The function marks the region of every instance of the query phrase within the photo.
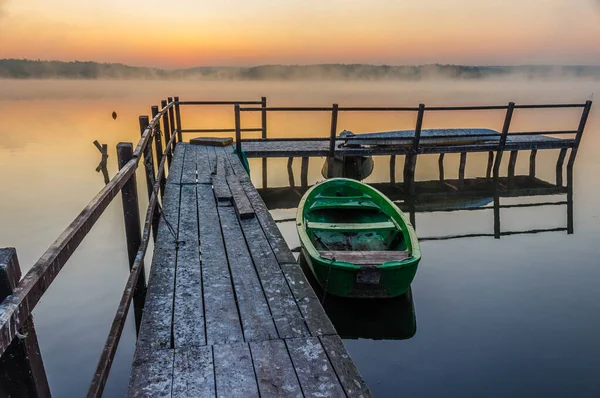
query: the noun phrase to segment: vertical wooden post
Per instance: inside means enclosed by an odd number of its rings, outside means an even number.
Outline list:
[[[179,101],[179,97],[175,95],[174,99],[175,103],[175,108],[176,126],[178,138],[178,142],[182,142],[182,136],[181,117]]]
[[[128,262],[130,270],[133,267],[138,250],[141,243],[141,230],[136,175],[135,172],[125,184],[121,190],[128,256]],[[133,296],[134,306],[134,313],[136,330],[139,334],[146,293],[146,285],[144,267],[143,262],[140,267],[142,267]],[[117,153],[119,170],[123,168],[132,158],[133,154],[133,147],[132,143],[120,142],[117,146]]]
[[[509,160],[508,171],[508,185],[511,189],[514,183],[515,171],[515,169],[516,163],[518,155],[518,151],[516,149],[515,151],[511,151]]]
[[[301,186],[303,187],[307,187],[308,185],[308,176],[307,178],[308,172],[309,158],[307,157],[302,157],[301,170]]]
[[[461,152],[460,156],[459,173],[459,187],[464,187],[465,171],[466,166],[467,154],[466,152]]]
[[[498,146],[497,153],[493,169],[494,173],[494,177],[496,180],[499,176],[499,170],[502,158],[503,151],[506,144],[508,134],[514,110],[515,102],[509,102],[501,135],[500,140]]]
[[[262,127],[261,136],[262,140],[267,138],[267,113],[266,109],[267,105],[267,101],[266,97],[261,97],[261,129]],[[263,188],[267,188],[267,158],[262,158],[262,184]]]
[[[410,153],[406,155],[404,170],[404,183],[408,184],[410,194],[414,193],[414,179],[417,157],[419,150],[420,139],[425,108],[425,104],[420,104],[419,106],[416,123],[412,149]]]
[[[568,161],[567,166],[568,168],[572,168],[574,164],[577,153],[581,140],[588,118],[592,105],[592,101],[588,100],[585,104],[580,121],[575,139],[575,142]]]
[[[573,200],[573,167],[567,167],[567,234],[574,234],[574,221]]]
[[[176,132],[175,125],[174,106],[169,107],[169,116],[170,132],[173,136]],[[177,141],[177,139],[175,139],[172,146],[168,152],[167,154],[169,165],[171,164],[173,155]],[[170,97],[168,99],[169,103],[173,103],[173,99],[174,98]]]
[[[294,188],[295,186],[294,176],[293,169],[293,162],[294,158],[292,157],[290,157],[288,158],[287,167],[289,182],[290,187]]]
[[[443,182],[445,178],[444,175],[444,158],[445,154],[443,153],[442,152],[439,156],[438,162],[439,170],[439,179],[442,183]]]
[[[394,184],[396,182],[395,178],[396,164],[396,155],[391,155],[390,158],[390,166],[389,164],[390,170],[390,183]]]
[[[329,150],[328,157],[328,161],[327,178],[331,178],[333,175],[333,171],[335,152],[335,146],[337,131],[338,109],[338,104],[333,104],[332,107],[330,134]]]
[[[537,149],[535,149],[531,151],[530,158],[529,173],[529,177],[535,177],[536,173],[536,161]]]
[[[165,142],[165,148],[171,138],[171,134],[174,134],[174,132],[171,128],[172,120],[170,122],[169,113],[172,113],[172,106],[168,111],[164,113],[163,118],[162,116],[163,127],[162,131],[164,132]],[[167,163],[165,168],[167,168],[171,161],[169,154],[170,151],[166,150],[167,159]],[[161,107],[164,109],[167,105],[167,101],[163,100],[161,102]],[[157,126],[160,128],[160,120]]]
[[[240,109],[240,105],[235,103],[234,108],[235,131],[235,140],[236,150],[237,154],[240,159],[240,161],[243,157],[242,153],[241,136],[241,124]]]
[[[499,187],[498,179],[495,177],[495,191],[493,204],[494,222],[494,239],[500,239],[501,235],[500,214],[500,200],[498,191]]]
[[[152,148],[152,139],[150,139],[143,153],[144,157],[144,164],[146,173],[146,180],[149,200],[151,200],[153,192],[153,187],[155,178],[155,174],[153,161]],[[152,229],[154,242],[156,242],[158,230],[159,218],[158,207],[156,207],[153,216],[152,225]],[[142,136],[149,125],[149,121],[148,116],[139,116],[140,132]]]
[[[0,359],[0,395],[10,397],[32,397],[41,398],[50,397],[51,395],[41,355],[32,316],[30,316],[4,353]],[[12,294],[22,276],[15,248],[2,248],[0,252],[0,302]]]
[[[155,126],[153,130],[155,142],[155,146],[157,162],[157,172],[163,157],[162,140],[160,126],[160,119]],[[159,179],[159,185],[161,197],[164,197],[165,185],[165,181],[166,183],[164,168],[162,173],[156,177]],[[158,113],[158,106],[151,106],[152,116],[153,120]]]
[[[568,148],[562,148],[560,151],[557,161],[556,168],[556,185],[558,186],[562,186],[563,184],[563,168],[564,162]],[[574,149],[573,147],[572,152]]]
[[[488,154],[488,162],[486,172],[486,179],[489,181],[491,177],[491,174],[494,162],[494,153],[493,151],[489,151]]]

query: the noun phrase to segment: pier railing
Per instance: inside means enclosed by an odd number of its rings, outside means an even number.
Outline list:
[[[120,191],[122,197],[130,272],[115,316],[88,393],[88,398],[101,396],[106,382],[132,300],[134,304],[136,331],[139,329],[145,297],[146,286],[144,268],[144,260],[152,231],[155,239],[160,215],[159,208],[164,189],[168,167],[171,161],[175,145],[182,138],[179,102],[177,97],[162,101],[160,110],[158,106],[152,107],[152,119],[141,115],[139,120],[141,137],[135,148],[131,143],[119,143],[117,147],[119,170],[44,253],[22,279],[15,249],[1,249],[0,254],[0,292],[4,299],[0,305],[0,354],[4,357],[7,352],[25,352],[19,360],[25,360],[23,380],[10,382],[29,385],[27,394],[38,397],[48,397],[50,393],[34,331],[31,314],[35,307],[69,259],[111,202]],[[144,164],[149,201],[142,230],[140,222],[136,175],[140,162]],[[17,390],[23,387],[13,386]],[[18,390],[17,395],[24,391]],[[155,168],[154,157],[157,163]]]

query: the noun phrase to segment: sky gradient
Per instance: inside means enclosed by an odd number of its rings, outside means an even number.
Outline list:
[[[332,63],[412,64],[443,63],[488,65],[537,64],[600,65],[600,0],[425,0],[415,1],[385,0],[221,0],[180,0],[174,1],[154,0],[0,0],[0,58],[20,58],[54,60],[88,60],[170,68],[217,65],[234,65]]]

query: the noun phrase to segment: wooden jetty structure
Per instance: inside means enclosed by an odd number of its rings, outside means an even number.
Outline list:
[[[537,150],[561,149],[557,165],[557,186],[562,186],[562,169],[569,150],[567,173],[571,173],[592,104],[516,105],[465,107],[345,107],[301,108],[268,107],[265,96],[259,101],[181,101],[174,96],[151,108],[151,117],[140,116],[140,140],[135,147],[130,142],[117,145],[119,170],[21,279],[15,249],[3,249],[0,253],[0,276],[3,298],[0,308],[0,353],[4,362],[23,367],[22,380],[5,379],[0,385],[8,393],[42,397],[51,396],[33,327],[32,311],[84,238],[114,198],[121,192],[130,272],[87,396],[101,397],[132,301],[138,338],[127,397],[160,396],[304,396],[369,397],[370,392],[292,254],[248,174],[242,154],[263,159],[263,188],[267,188],[266,158],[287,157],[290,167],[295,157],[302,158],[302,185],[307,185],[308,158],[390,154],[390,166],[395,165],[397,155],[405,155],[403,189],[413,196],[419,192],[413,177],[418,154],[440,154],[440,180],[444,180],[443,159],[445,153],[461,153],[460,178],[455,185],[468,185],[463,176],[467,152],[489,152],[489,160],[485,178],[509,186],[520,183],[513,170],[519,150],[530,150],[530,178],[535,178],[535,162]],[[498,140],[472,143],[448,142],[444,145],[428,143],[422,128],[425,113],[452,110],[502,110],[507,113]],[[339,112],[416,112],[416,125],[404,142],[364,142],[350,147],[337,137],[337,120]],[[267,138],[267,113],[284,112],[332,112],[329,135],[321,139]],[[516,109],[582,108],[582,116],[577,130],[544,132],[509,132],[511,119]],[[183,129],[181,113],[182,106],[232,106],[235,127],[231,129]],[[235,133],[235,145],[219,147],[184,143],[183,135],[190,133]],[[149,203],[141,225],[136,170],[143,165]],[[242,112],[261,112],[261,127],[241,127]],[[511,152],[507,182],[500,181],[499,170],[504,150]],[[148,283],[145,278],[144,261],[150,240],[154,239],[154,251]],[[244,138],[241,133],[261,133],[260,138]],[[390,180],[395,183],[394,167],[390,167]]]

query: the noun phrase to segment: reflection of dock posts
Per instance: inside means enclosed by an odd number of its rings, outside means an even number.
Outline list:
[[[394,184],[397,181],[395,181],[396,161],[396,155],[391,155],[390,158],[390,166],[389,164],[390,170],[390,183]]]
[[[154,177],[155,173],[154,168],[152,151],[151,142],[149,142],[145,149],[143,153],[147,187],[149,200],[151,200],[152,194],[153,193]],[[154,243],[156,240],[158,231],[159,215],[157,207],[153,213],[152,228]],[[149,121],[148,116],[139,116],[140,133],[143,137],[144,132],[149,125]]]
[[[410,194],[414,194],[414,179],[417,157],[419,149],[420,139],[425,108],[425,104],[419,104],[419,108],[418,111],[414,137],[413,141],[413,145],[410,151],[407,155],[405,159],[404,175],[404,179],[405,187],[408,182],[408,186]]]
[[[182,142],[182,136],[181,117],[179,101],[179,97],[177,95],[175,98],[174,96],[175,106],[175,116],[176,120],[177,138],[178,142]]]
[[[573,200],[573,167],[567,167],[567,234],[574,234],[574,221]]]
[[[176,133],[175,125],[174,108],[175,107],[171,106],[168,111],[169,115],[169,121],[170,133],[169,137],[167,138],[165,134],[165,146],[169,141],[171,137],[170,136],[171,135]],[[173,154],[176,141],[175,142],[167,152],[167,162],[168,160],[167,166],[170,166],[172,159]],[[170,103],[174,102],[172,97],[168,97],[168,102]]]
[[[160,122],[156,124],[153,130],[153,135],[155,139],[155,148],[156,152],[157,164],[161,163],[163,157],[162,140],[160,128]],[[160,190],[161,198],[164,197],[165,185],[166,182],[165,177],[164,168],[162,173],[156,177],[159,179],[159,186]],[[151,109],[153,119],[158,113],[158,106],[152,106]],[[165,104],[166,101],[162,100],[162,104]],[[163,107],[167,105],[163,105]]]
[[[262,140],[267,138],[267,101],[266,97],[261,97],[261,136]],[[262,187],[267,189],[267,159],[265,156],[262,160]]]
[[[531,152],[530,156],[529,175],[531,178],[535,177],[536,173],[536,161],[537,149],[533,149]]]
[[[462,188],[464,187],[465,169],[466,165],[467,153],[465,152],[461,152],[460,155],[459,176],[459,187]]]
[[[512,188],[514,183],[515,171],[516,163],[518,155],[518,151],[516,149],[515,151],[511,151],[509,160],[508,171],[508,188]]]
[[[333,171],[335,151],[335,146],[337,126],[338,112],[338,104],[333,104],[332,107],[330,138],[328,156],[328,161],[327,178],[333,178]]]
[[[40,351],[32,316],[26,320],[22,328],[4,352],[0,360],[0,395],[11,397],[34,397],[39,398],[51,396],[47,379]],[[0,300],[4,300],[12,294],[21,277],[21,272],[15,248],[0,249]]]
[[[134,172],[123,187],[121,191],[123,206],[125,228],[127,244],[128,260],[130,271],[133,266],[141,241],[141,231],[139,209],[136,176]],[[134,311],[136,331],[139,332],[143,310],[146,290],[145,274],[142,264],[142,269],[140,273],[134,293]],[[120,142],[117,146],[118,166],[120,171],[132,158],[133,154],[133,144]]]
[[[438,162],[439,170],[439,179],[442,183],[444,180],[444,153],[441,153],[439,156]]]
[[[494,198],[493,202],[494,228],[494,238],[499,240],[501,236],[500,215],[500,208],[499,183],[497,177],[494,180]]]
[[[567,151],[567,148],[562,148],[560,151],[557,161],[556,166],[556,185],[558,186],[562,186],[563,184],[563,166]]]
[[[293,170],[293,162],[294,158],[293,157],[289,157],[288,159],[287,166],[288,176],[289,182],[289,186],[294,189],[295,185]]]
[[[489,151],[488,154],[488,160],[486,172],[486,180],[488,180],[488,182],[491,178],[491,174],[494,162],[494,153],[493,151]]]
[[[503,151],[506,144],[508,134],[514,110],[515,103],[511,101],[508,105],[504,123],[500,139],[498,146],[497,153],[493,168],[494,178],[497,182],[499,175],[499,170],[502,158]]]
[[[303,187],[307,187],[308,185],[308,172],[309,158],[307,157],[302,157],[301,170],[301,186]]]

